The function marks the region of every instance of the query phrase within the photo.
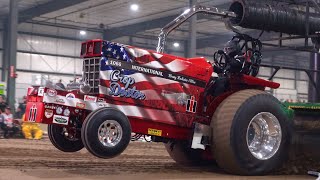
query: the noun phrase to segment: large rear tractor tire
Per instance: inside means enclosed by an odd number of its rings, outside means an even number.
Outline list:
[[[173,160],[179,164],[188,166],[199,165],[206,165],[213,164],[214,160],[210,157],[205,157],[204,151],[199,149],[192,149],[187,141],[171,141],[169,142],[164,144],[167,151],[170,156]]]
[[[256,90],[242,90],[231,95],[220,104],[213,116],[211,123],[211,127],[213,128],[212,149],[213,154],[219,166],[229,173],[243,175],[262,175],[268,173],[277,168],[285,161],[288,153],[290,131],[289,130],[290,126],[281,104],[276,98],[262,91]]]
[[[101,108],[88,115],[85,121],[82,126],[81,135],[82,140],[87,150],[94,155],[100,158],[105,158],[105,159],[114,157],[120,154],[125,150],[129,143],[131,139],[131,127],[130,123],[128,119],[121,111],[111,108]]]
[[[62,126],[57,125],[53,124],[49,124],[48,127],[48,136],[52,144],[58,149],[64,152],[76,152],[82,149],[84,146],[81,139],[69,139],[64,135],[64,131]]]

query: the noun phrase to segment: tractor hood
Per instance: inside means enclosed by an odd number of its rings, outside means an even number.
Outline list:
[[[205,87],[211,76],[213,72],[213,69],[211,64],[207,62],[205,58],[193,58],[189,59],[175,56],[167,54],[160,53],[150,50],[143,49],[117,43],[110,42],[104,40],[102,48],[102,55],[106,60],[114,60],[111,62],[119,65],[124,67],[121,68],[143,72],[153,75],[162,76],[168,79],[174,80],[180,82],[198,86]],[[102,63],[102,70],[104,65],[108,69],[108,65]]]

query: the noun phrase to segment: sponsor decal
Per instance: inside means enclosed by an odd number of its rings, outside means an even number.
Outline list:
[[[55,110],[57,108],[53,105],[45,105],[45,109],[51,109]]]
[[[70,111],[68,108],[66,108],[63,113],[64,116],[69,116],[71,112]]]
[[[129,76],[121,74],[120,70],[114,70],[110,75],[110,79],[112,82],[110,85],[110,90],[109,94],[115,96],[117,96],[129,98],[144,100],[146,98],[145,94],[138,90],[136,90],[136,87],[129,88],[129,86],[131,86],[135,84],[135,79]],[[121,87],[120,83],[124,85],[124,87]]]
[[[107,61],[106,64],[107,65],[109,65],[121,67],[122,65],[120,61],[116,61],[110,60],[111,61]]]
[[[150,135],[161,136],[162,134],[162,130],[155,129],[149,128],[148,129],[148,134]]]
[[[106,103],[105,99],[103,98],[98,98],[97,102],[101,102]]]
[[[187,100],[187,104],[186,109],[187,112],[195,113],[196,111],[197,105],[197,101],[195,101],[195,97],[193,96],[191,96],[191,98]]]
[[[49,109],[46,109],[45,112],[45,117],[48,118],[48,119],[52,117],[54,113],[53,114],[53,110]]]
[[[187,104],[187,100],[190,99],[191,96],[186,94],[187,93],[178,93],[165,90],[162,90],[161,94],[164,98],[169,99],[175,99],[177,104],[183,106],[185,106]]]
[[[191,96],[184,94],[180,95],[177,99],[177,104],[183,106],[185,106],[187,104],[188,100],[188,98]]]
[[[105,107],[105,104],[103,103],[98,103],[98,106],[101,107]]]
[[[57,95],[57,91],[53,89],[48,89],[47,91],[47,95],[51,97],[55,97]]]
[[[196,84],[196,81],[193,79],[185,77],[179,75],[175,75],[170,73],[168,74],[168,78],[169,78],[173,80],[182,82],[192,84]]]
[[[62,114],[63,110],[63,108],[61,107],[57,107],[56,113],[58,114]]]
[[[86,105],[87,104],[83,103],[77,102],[76,104],[76,108],[85,109]]]
[[[65,102],[64,99],[56,99],[55,102],[62,104],[66,103]]]
[[[67,89],[73,89],[71,90],[75,89],[79,89],[80,87],[80,83],[70,83],[72,84],[67,84]]]
[[[67,99],[71,99],[75,98],[75,95],[72,93],[68,93],[66,96]]]
[[[94,45],[90,44],[88,49],[88,53],[93,53],[93,46]]]
[[[30,122],[36,122],[37,110],[36,106],[34,103],[30,109],[28,120]]]
[[[38,92],[38,96],[44,96],[44,89],[46,88],[42,87],[39,87]]]
[[[205,87],[206,86],[206,82],[204,81],[198,80],[188,76],[184,76],[180,74],[172,73],[174,72],[160,70],[142,66],[140,65],[135,64],[117,60],[109,58],[106,62],[105,64],[110,66],[119,67],[123,69],[132,70],[144,73],[149,74],[167,79],[189,84],[201,87]]]
[[[53,118],[53,123],[57,124],[68,125],[69,117],[57,115],[54,115]]]
[[[92,102],[96,102],[97,101],[97,97],[93,96],[85,95],[84,97],[84,101]]]
[[[163,77],[163,72],[156,70],[144,67],[133,65],[132,64],[132,69],[137,71],[146,73],[159,76]]]

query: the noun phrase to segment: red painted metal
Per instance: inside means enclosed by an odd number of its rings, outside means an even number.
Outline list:
[[[150,121],[138,119],[131,118],[129,119],[132,129],[132,131],[136,133],[144,134],[148,135],[148,129],[152,129],[161,131],[161,137],[174,139],[183,140],[189,139],[192,138],[192,129],[190,128],[185,128],[177,126],[165,124],[163,123],[158,123]]]
[[[90,40],[83,43],[82,44],[81,53],[80,55],[82,58],[95,57],[101,56],[102,46],[103,40],[99,39],[93,39],[95,40]]]
[[[275,82],[268,81],[263,79],[258,78],[246,75],[243,75],[242,79],[244,83],[248,84],[249,85],[256,85],[264,87],[268,87],[274,89],[276,89],[280,87],[280,84]]]
[[[26,106],[26,110],[25,115],[26,121],[30,122],[43,123],[44,111],[44,103],[40,102],[28,102]],[[50,124],[52,122],[51,120]]]
[[[122,45],[115,43],[111,46],[119,46],[119,50],[127,52],[126,56],[130,56],[130,61],[120,61],[115,59],[112,65],[108,64],[101,54],[107,49],[104,46],[105,41],[98,39],[82,42],[81,57],[84,58],[101,57],[100,84],[100,93],[87,95],[77,90],[71,91],[66,91],[47,88],[42,88],[43,92],[40,92],[40,87],[33,87],[28,89],[28,101],[26,113],[26,118],[31,120],[35,117],[35,122],[50,124],[54,123],[54,118],[50,115],[56,115],[56,108],[68,109],[70,111],[69,122],[66,124],[57,124],[71,127],[71,118],[77,117],[82,123],[89,113],[101,107],[111,107],[122,111],[128,118],[131,124],[133,132],[137,133],[153,135],[171,139],[188,140],[192,137],[192,127],[195,122],[210,125],[211,118],[216,109],[222,101],[233,93],[242,89],[253,88],[262,90],[266,87],[274,88],[278,88],[280,84],[245,75],[234,76],[230,80],[230,89],[216,98],[206,94],[206,86],[209,84],[213,70],[212,65],[207,62],[205,58],[192,58],[188,59],[166,54],[160,54],[153,51]],[[125,93],[132,91],[145,94],[145,98],[141,99],[137,99],[124,95],[111,95],[108,91],[114,83],[118,83],[119,87]],[[126,74],[119,71],[116,75],[116,80],[110,78],[115,69],[131,68],[134,66],[139,68],[132,74],[129,70]],[[134,79],[133,83],[125,88],[125,83],[128,78]],[[148,73],[149,71],[162,72],[158,76]],[[108,58],[112,59],[112,55],[120,52],[111,52],[108,49],[109,53]],[[115,67],[122,64],[126,64],[126,66],[120,67]],[[192,84],[192,81],[197,81],[199,84]],[[34,113],[35,107],[37,110],[36,117]],[[153,134],[153,130],[159,134]]]

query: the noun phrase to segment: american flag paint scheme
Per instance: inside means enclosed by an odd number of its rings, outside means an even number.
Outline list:
[[[204,92],[204,87],[209,80],[213,71],[211,65],[202,58],[189,60],[184,58],[168,55],[155,53],[155,52],[111,42],[104,42],[104,46],[102,48],[102,55],[100,77],[100,94],[108,98],[112,101],[119,101],[140,106],[166,110],[174,112],[189,113],[186,109],[187,103],[183,103],[183,101],[187,102],[188,98],[192,96],[198,100]],[[119,96],[115,96],[109,92],[115,89],[111,86],[115,84],[113,71],[120,70],[123,77],[127,79],[132,78],[134,82],[131,87],[133,87],[137,90],[145,95],[144,99],[126,98]],[[193,82],[197,81],[202,82],[202,87],[183,80],[188,78]],[[192,63],[196,61],[206,65],[201,67],[198,64]],[[129,64],[128,68],[123,68],[123,63]],[[122,88],[124,84],[119,83]]]
[[[213,70],[213,66],[203,58],[194,58],[188,59],[165,54],[157,53],[153,51],[101,40],[92,40],[82,44],[81,56],[84,58],[84,67],[83,78],[89,82],[92,89],[96,91],[85,94],[77,90],[68,91],[49,88],[33,87],[28,89],[28,100],[26,112],[27,119],[40,123],[50,124],[54,123],[53,117],[60,110],[68,109],[71,112],[69,116],[77,116],[82,123],[89,113],[101,107],[111,107],[119,110],[127,116],[131,123],[139,124],[139,128],[133,125],[132,130],[137,133],[148,134],[148,128],[152,128],[161,127],[168,130],[168,133],[163,133],[162,137],[175,138],[186,138],[189,133],[183,129],[177,130],[183,134],[178,135],[173,133],[169,133],[170,129],[185,128],[192,128],[194,122],[198,122],[204,124],[210,125],[211,117],[215,109],[232,91],[220,97],[216,98],[207,93],[209,84]],[[269,82],[252,78],[244,78],[247,84],[254,86],[261,84],[268,86],[274,85]],[[60,112],[61,117],[71,122],[63,122],[71,127],[74,123],[71,117],[66,118],[62,117]],[[53,116],[43,114],[46,110],[53,111]],[[232,86],[236,90],[242,86]],[[40,95],[38,92],[39,89],[43,90]],[[95,66],[85,66],[92,63]],[[241,83],[241,79],[236,83]]]
[[[195,113],[202,113],[198,106],[193,106],[192,111],[187,111],[188,101],[191,97],[195,100],[200,101],[205,89],[206,84],[209,80],[213,71],[212,66],[206,62],[204,58],[192,59],[187,59],[164,54],[159,54],[155,52],[103,40],[100,61],[100,66],[99,79],[100,77],[99,94],[95,95],[100,102],[87,102],[88,96],[77,92],[69,92],[57,90],[57,95],[53,97],[49,96],[47,92],[51,92],[51,89],[46,88],[42,101],[47,104],[57,104],[79,109],[81,103],[82,109],[92,111],[101,107],[113,107],[119,109],[129,117],[154,121],[184,127],[191,127],[194,120],[198,121],[208,123],[209,119],[201,116],[194,116]],[[51,122],[53,118],[42,117],[42,121]],[[74,94],[74,98],[68,98],[70,94]],[[92,43],[88,44],[92,47]],[[201,68],[198,64],[202,65]]]

